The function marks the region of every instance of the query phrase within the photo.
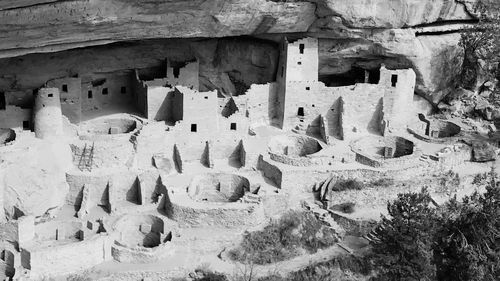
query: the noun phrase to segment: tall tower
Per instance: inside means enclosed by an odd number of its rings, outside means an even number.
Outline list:
[[[60,100],[60,96],[58,88],[41,88],[35,96],[35,100],[34,113],[33,113],[35,136],[42,139],[56,136],[60,136],[63,134],[62,117],[61,105]]]
[[[316,87],[318,80],[319,57],[318,54],[318,40],[315,38],[306,38],[300,39],[291,43],[285,38],[280,47],[280,60],[277,78],[278,86],[277,109],[277,119],[280,127],[284,128],[289,128],[292,124],[286,120],[297,116],[297,109],[295,105],[299,100],[308,98],[308,91]]]

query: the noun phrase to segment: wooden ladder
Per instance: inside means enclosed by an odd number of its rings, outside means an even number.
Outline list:
[[[92,143],[92,147],[88,148],[87,143],[85,145],[79,161],[78,166],[79,170],[82,171],[86,170],[90,172],[92,169],[93,161],[94,147],[94,143]]]

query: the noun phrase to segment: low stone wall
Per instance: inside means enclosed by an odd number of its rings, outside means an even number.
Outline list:
[[[106,234],[101,234],[90,238],[90,239],[77,242],[71,242],[59,245],[55,244],[43,247],[38,247],[34,246],[21,249],[22,259],[23,265],[28,265],[31,272],[32,276],[53,276],[67,274],[82,270],[87,269],[104,262],[112,259],[111,251],[112,237]]]
[[[149,248],[141,247],[130,248],[116,242],[112,247],[112,255],[115,260],[120,262],[127,263],[143,264],[156,262],[161,259],[174,254],[174,250],[172,245],[169,241],[165,243],[153,248]]]
[[[261,156],[259,158],[258,165],[258,169],[262,171],[263,171],[265,177],[266,177],[272,180],[278,187],[282,187],[282,171],[275,165],[267,161]]]
[[[332,216],[337,223],[345,230],[347,235],[363,236],[369,233],[377,224],[377,222],[373,220],[358,220],[352,219],[342,215],[335,212],[329,211]]]
[[[210,226],[235,228],[245,226],[253,226],[261,223],[264,219],[264,211],[261,203],[253,203],[233,202],[229,203],[199,202],[192,200],[186,195],[176,195],[169,193],[170,202],[168,203],[167,210],[170,218],[177,221],[180,227],[193,227]]]

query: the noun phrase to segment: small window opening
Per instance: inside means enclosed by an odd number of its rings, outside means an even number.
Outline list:
[[[306,87],[306,91],[307,89],[309,92],[310,88],[311,87]]]
[[[304,52],[305,45],[304,44],[300,44],[299,47],[300,54],[303,54]]]
[[[30,121],[23,121],[23,129],[26,130],[30,130]]]
[[[102,95],[108,95],[108,88],[103,88],[102,91]]]
[[[312,103],[312,107],[315,107],[314,103],[313,105]]]
[[[299,61],[299,62],[296,63],[299,65],[303,64]]]
[[[208,96],[205,96],[204,99],[208,99]]]
[[[398,83],[398,75],[394,75],[396,74],[392,75],[391,80],[392,87],[396,87],[397,81]]]
[[[48,97],[53,97],[53,94],[48,94]]]
[[[5,94],[4,92],[0,92],[0,110],[5,110],[6,108],[6,101]]]
[[[120,92],[122,93],[120,94],[125,94],[127,91],[125,86],[122,86]]]
[[[237,128],[237,124],[235,123],[231,123],[230,126],[230,130],[236,130]]]
[[[93,97],[93,93],[90,89],[88,92],[88,99],[92,99]]]
[[[180,69],[179,67],[175,67],[174,66],[173,71],[174,78],[179,78],[180,73]]]
[[[298,110],[297,115],[300,116],[304,116],[304,108],[303,107],[299,107]]]
[[[197,124],[191,124],[191,132],[197,132]]]
[[[63,84],[62,87],[62,91],[64,92],[68,92],[68,86],[65,84]]]

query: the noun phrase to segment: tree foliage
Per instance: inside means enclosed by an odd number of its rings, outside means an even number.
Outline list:
[[[475,8],[475,12],[478,16],[478,23],[471,26],[463,31],[461,35],[460,45],[464,51],[464,59],[462,67],[461,80],[461,86],[465,88],[474,90],[478,81],[478,75],[483,75],[486,81],[494,78],[498,78],[498,65],[500,57],[500,13],[497,11],[493,11],[486,6],[482,1],[478,1]]]
[[[432,206],[433,199],[425,189],[418,193],[401,194],[393,203],[388,204],[389,218],[383,217],[381,230],[376,233],[380,241],[373,244],[374,254],[374,262],[380,269],[377,280],[425,280],[456,281],[481,280],[488,281],[499,280],[500,274],[500,187],[495,180],[495,176],[493,172],[484,193],[476,192],[459,200],[453,198],[443,205],[436,208]]]
[[[394,202],[388,204],[388,212],[390,217],[383,217],[381,225],[376,233],[381,242],[374,243],[373,248],[375,261],[380,270],[378,277],[379,280],[433,280],[435,272],[432,263],[432,233],[431,231],[434,227],[435,210],[431,207],[432,199],[428,191],[425,189],[418,193],[412,193],[400,194]]]

